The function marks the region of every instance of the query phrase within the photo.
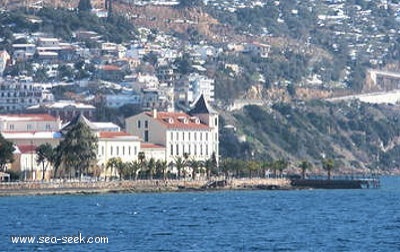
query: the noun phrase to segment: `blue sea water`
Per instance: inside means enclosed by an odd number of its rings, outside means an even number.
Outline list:
[[[400,251],[400,177],[384,177],[381,181],[382,188],[365,190],[307,190],[285,191],[220,191],[216,192],[124,194],[46,196],[0,197],[1,222],[0,227],[0,251]],[[96,236],[107,236],[108,244],[62,244],[61,238],[78,236],[80,232],[81,237]],[[35,237],[37,242],[40,237],[55,237],[60,240],[54,244],[48,243],[16,244],[11,241],[12,235],[30,235]]]

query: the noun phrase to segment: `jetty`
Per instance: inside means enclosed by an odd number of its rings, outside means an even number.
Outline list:
[[[333,177],[329,179],[323,178],[314,178],[302,179],[296,178],[291,180],[291,186],[296,187],[306,188],[325,189],[376,189],[380,188],[380,180],[379,176],[375,175],[366,176],[364,175],[353,175],[349,176],[339,176]]]

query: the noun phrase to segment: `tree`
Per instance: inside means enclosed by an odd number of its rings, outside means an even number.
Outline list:
[[[185,166],[186,166],[186,162],[181,156],[175,158],[174,164],[177,169],[178,173],[178,179],[182,178],[181,177],[181,173]]]
[[[60,143],[61,159],[69,173],[73,167],[77,173],[78,172],[79,179],[80,179],[83,171],[88,169],[91,162],[95,160],[97,156],[96,154],[97,146],[97,137],[93,135],[88,125],[81,121],[78,121],[70,127],[65,135],[64,139]]]
[[[89,0],[80,0],[78,4],[78,10],[81,11],[91,11],[92,9],[91,1]]]
[[[252,178],[253,174],[253,172],[257,172],[260,168],[260,164],[256,161],[248,161],[246,165],[249,172],[249,177]]]
[[[162,176],[163,180],[166,180],[166,171],[168,166],[167,161],[163,160],[157,160],[156,164],[156,168],[157,174]]]
[[[275,161],[274,164],[274,168],[275,172],[278,171],[279,171],[280,178],[282,176],[283,172],[287,167],[288,166],[288,162],[284,159],[282,158],[280,159]]]
[[[189,164],[192,170],[192,179],[195,180],[196,178],[196,174],[198,173],[200,165],[201,165],[201,161],[200,161],[193,159],[191,160],[190,160]]]
[[[36,149],[36,156],[37,154],[36,163],[39,164],[37,165],[42,164],[42,182],[45,178],[45,174],[48,167],[49,163],[51,163],[53,158],[53,147],[48,143],[47,143],[39,145]]]
[[[156,167],[156,163],[154,158],[150,158],[149,162],[147,164],[148,172],[148,176],[150,177],[147,177],[151,180],[153,179],[153,175],[155,172]]]
[[[223,159],[221,163],[220,164],[221,171],[224,173],[225,179],[225,180],[227,179],[232,168],[232,161],[229,157],[228,159]]]
[[[125,164],[125,174],[128,175],[130,180],[132,179],[132,175],[135,181],[136,180],[137,180],[139,169],[140,171],[141,165],[138,161],[132,161]]]
[[[144,152],[139,152],[138,155],[138,161],[140,165],[140,172],[142,178],[142,174],[145,170],[146,166],[146,157]]]
[[[213,168],[213,163],[211,159],[207,159],[204,163],[205,164],[203,164],[206,171],[206,176],[207,180],[209,180],[211,176],[211,172]]]
[[[0,134],[0,171],[6,171],[5,168],[6,168],[6,164],[14,162],[13,153],[15,149],[12,142],[9,141],[5,139],[1,133]]]
[[[322,168],[328,172],[328,180],[332,179],[331,178],[331,172],[334,168],[334,160],[329,158],[330,159],[323,159],[322,162]]]
[[[302,174],[302,179],[305,179],[305,175],[306,171],[312,168],[312,164],[306,160],[305,160],[301,161],[301,162],[299,166],[301,168]]]
[[[107,161],[106,166],[107,169],[111,168],[111,173],[116,170],[119,175],[119,179],[122,180],[122,176],[124,169],[124,164],[121,159],[120,157],[112,157]]]

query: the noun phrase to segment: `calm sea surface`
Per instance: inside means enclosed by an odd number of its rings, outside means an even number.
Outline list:
[[[382,189],[358,190],[313,190],[291,191],[239,191],[149,194],[117,194],[78,196],[21,196],[0,198],[0,251],[400,251],[400,177],[385,177],[381,179]],[[77,237],[80,233],[83,238],[107,236],[109,244],[61,244],[65,239]],[[34,244],[16,244],[11,242],[11,235],[30,235],[36,239]],[[47,236],[58,244],[41,244],[35,242]]]

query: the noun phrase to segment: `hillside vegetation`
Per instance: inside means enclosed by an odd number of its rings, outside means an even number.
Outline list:
[[[277,104],[271,107],[247,106],[243,110],[224,115],[224,125],[233,125],[237,131],[228,126],[221,130],[221,139],[222,155],[234,158],[245,157],[249,159],[266,160],[274,160],[282,158],[293,161],[302,160],[307,160],[317,163],[324,157],[333,158],[342,169],[350,171],[364,169],[380,169],[389,171],[397,168],[400,161],[400,123],[400,109],[395,106],[373,106],[355,101],[338,103],[327,103],[319,101],[297,104]]]

